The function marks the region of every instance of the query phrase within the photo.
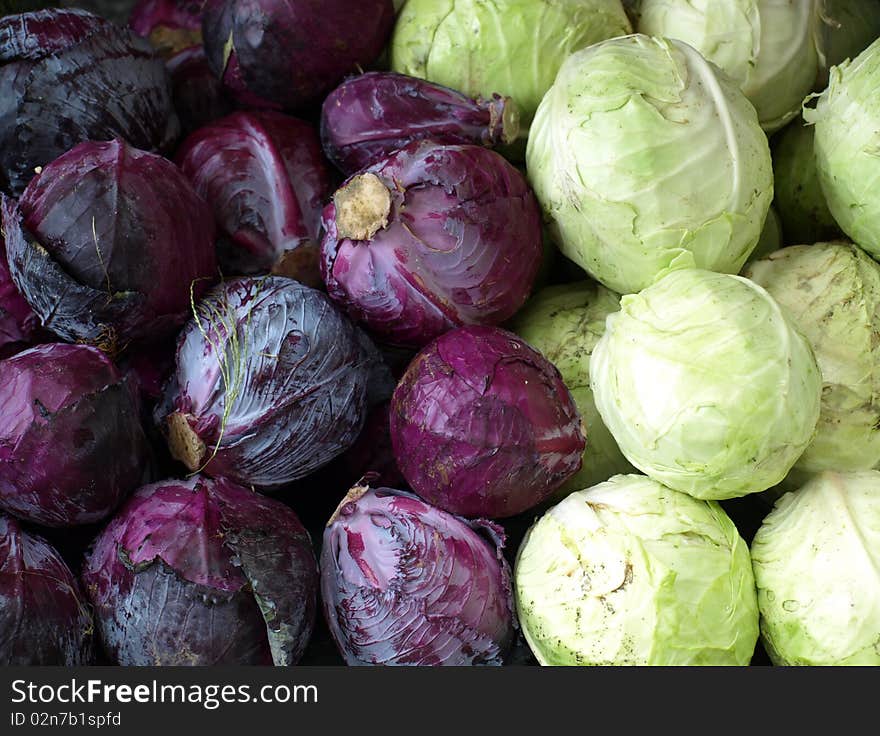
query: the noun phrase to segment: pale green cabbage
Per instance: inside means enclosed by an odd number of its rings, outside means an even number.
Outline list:
[[[528,176],[550,221],[561,250],[596,279],[618,293],[632,293],[648,286],[659,272],[673,263],[732,273],[738,272],[758,242],[772,197],[773,179],[768,139],[758,124],[754,109],[732,81],[690,47],[680,42],[633,35],[600,43],[569,56],[539,108],[527,146]]]
[[[864,470],[876,467],[880,461],[880,304],[880,266],[855,245],[839,242],[789,247],[746,267],[744,274],[766,289],[810,342],[822,373],[823,384],[821,410],[816,437],[795,465],[796,469],[810,473],[822,470]]]
[[[589,364],[592,351],[604,332],[606,317],[619,309],[619,296],[599,285],[588,281],[544,288],[532,297],[507,327],[539,351],[557,367],[577,406],[585,428],[586,444],[581,469],[556,492],[555,499],[560,499],[572,491],[586,488],[606,480],[616,474],[632,472],[633,468],[624,457],[610,433],[603,423],[596,409],[590,384]]]
[[[763,491],[780,482],[813,439],[819,415],[822,378],[809,343],[763,288],[743,277],[692,269],[672,270],[639,294],[624,296],[620,311],[608,317],[605,333],[593,352],[590,368],[594,398],[601,417],[629,461],[647,475],[671,487],[702,499],[726,499]]]
[[[880,132],[880,38],[852,61],[846,61],[831,69],[829,85],[818,98],[815,109],[804,107],[804,120],[815,125],[814,151],[819,180],[830,211],[843,232],[875,258],[880,257]]]
[[[731,520],[718,503],[698,500],[668,488],[641,475],[620,475],[592,488],[572,494],[544,514],[527,533],[518,552],[514,574],[518,616],[524,636],[541,665],[749,665],[758,637],[758,613],[755,586],[747,546]]]
[[[568,54],[602,40],[630,33],[632,28],[620,0],[408,0],[401,11],[391,42],[392,70],[446,85],[473,97],[499,94],[512,97],[520,109],[522,126],[521,135],[525,139],[534,113]]]
[[[821,0],[657,0],[642,0],[637,30],[648,35],[676,38],[689,44],[722,69],[736,82],[756,108],[762,127],[769,133],[779,129],[798,114],[804,97],[812,90],[820,69]]]
[[[774,204],[780,216],[785,240],[790,245],[804,245],[839,238],[842,234],[827,205],[818,177],[814,155],[814,128],[803,124],[801,118],[797,118],[772,140],[772,152],[774,176]]]
[[[751,541],[751,555],[757,587],[762,642],[771,660],[776,665],[880,665],[880,472],[872,470],[848,473],[826,472],[815,476],[801,489],[782,495]]]

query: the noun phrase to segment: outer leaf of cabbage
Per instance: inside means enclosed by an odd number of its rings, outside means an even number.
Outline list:
[[[855,245],[839,242],[790,247],[749,265],[743,274],[765,288],[810,342],[822,372],[823,383],[821,412],[816,437],[795,465],[797,470],[811,472],[823,470],[866,470],[877,466],[880,461],[880,340],[880,266]]]
[[[871,470],[853,473],[826,472],[816,476],[799,490],[782,495],[753,538],[750,552],[758,591],[761,637],[771,661],[778,665],[880,665],[880,489],[880,472]]]
[[[762,491],[780,482],[814,437],[820,409],[821,375],[809,343],[763,288],[744,278],[694,269],[681,269],[666,274],[647,290],[621,299],[621,311],[608,317],[605,334],[593,352],[590,368],[595,401],[602,418],[630,462],[651,477],[675,489],[706,499],[725,499]]]
[[[854,59],[831,69],[829,85],[819,97],[815,109],[804,108],[803,114],[806,121],[815,124],[814,151],[819,180],[830,211],[841,228],[848,236],[876,259],[880,256],[880,198],[876,195],[880,187],[880,94],[880,38]]]
[[[540,106],[529,139],[527,158],[529,178],[552,224],[562,251],[602,283],[618,293],[635,292],[649,285],[659,272],[674,263],[736,274],[757,244],[772,197],[773,183],[769,148],[754,109],[732,81],[690,47],[680,42],[635,35],[602,42],[570,56]]]
[[[639,475],[622,475],[587,490],[573,493],[551,509],[529,530],[519,550],[515,568],[515,585],[520,623],[526,639],[541,665],[749,665],[758,637],[758,615],[754,580],[747,547],[730,518],[717,503],[698,500]]]
[[[675,38],[689,44],[731,76],[756,108],[762,127],[769,133],[782,127],[798,113],[804,96],[811,91],[819,71],[820,57],[818,47],[821,0],[660,0],[642,0],[638,31],[649,35]]]
[[[574,399],[584,424],[587,443],[580,470],[557,490],[554,497],[560,499],[572,491],[583,489],[604,481],[616,474],[632,472],[632,467],[624,457],[611,434],[602,422],[596,408],[590,383],[589,363],[592,352],[604,332],[606,317],[620,309],[620,297],[596,283],[584,282],[547,287],[536,294],[517,315],[508,327],[557,366]]]

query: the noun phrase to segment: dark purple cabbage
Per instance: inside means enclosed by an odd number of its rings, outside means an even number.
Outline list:
[[[2,224],[6,233],[9,264],[14,282],[46,328],[68,341],[94,344],[114,354],[133,340],[160,338],[179,328],[191,313],[191,297],[201,295],[216,277],[215,228],[210,209],[175,165],[161,156],[141,151],[117,141],[82,143],[44,168],[43,172],[31,181],[18,203],[7,197],[2,201]]]
[[[515,621],[509,567],[503,555],[505,539],[502,527],[483,520],[468,521],[427,504],[414,495],[397,489],[353,487],[326,526],[320,560],[322,601],[326,620],[337,645],[348,665],[501,665],[513,640]]]
[[[185,49],[202,44],[201,24],[203,0],[138,0],[132,9],[128,19],[128,25],[137,34],[148,39],[163,57],[167,58]]]
[[[375,371],[373,352],[367,349],[367,339],[322,293],[287,277],[240,278],[218,285],[199,303],[196,316],[185,326],[178,343],[175,370],[162,403],[157,407],[156,418],[168,435],[170,451],[192,471],[201,470],[214,477],[223,476],[259,489],[270,490],[304,477],[330,462],[353,444],[363,425],[368,405],[368,394]]]
[[[492,147],[498,144],[508,144],[516,140],[519,130],[519,116],[512,98],[495,95],[490,99],[472,99],[455,90],[414,77],[394,72],[378,71],[361,74],[346,80],[327,96],[322,106],[321,139],[327,157],[345,174],[351,175],[380,161],[412,141],[426,139],[449,144],[478,144]]]
[[[514,315],[528,298],[541,264],[543,250],[540,212],[537,201],[524,176],[498,153],[477,145],[446,145],[425,141],[415,142],[346,181],[323,212],[324,235],[321,248],[321,269],[329,294],[357,321],[364,323],[379,338],[393,344],[419,348],[449,329],[466,324],[500,324]]]
[[[24,530],[17,520],[0,513],[0,666],[81,666],[91,664],[93,624],[89,610],[76,579],[58,552],[43,539]]]
[[[469,326],[449,331],[420,351],[396,388],[391,405],[391,436],[397,463],[410,487],[430,504],[467,517],[503,518],[519,514],[537,506],[581,467],[585,439],[579,412],[557,369],[546,358],[509,331],[494,327]]]
[[[99,535],[86,558],[81,578],[94,609],[105,651],[114,663],[125,666],[294,665],[299,661],[313,631],[317,604],[318,571],[309,535],[293,511],[280,502],[255,493],[228,480],[195,476],[187,480],[167,480],[140,488]]]
[[[64,527],[97,522],[111,514],[123,498],[146,481],[151,453],[140,422],[135,397],[111,361],[100,351],[88,346],[51,343],[30,348],[0,362],[0,509],[28,521],[50,527]]]
[[[4,239],[0,229],[0,359],[12,354],[25,347],[33,338],[39,326],[39,321],[24,298],[20,294],[14,284],[8,268]]]
[[[82,141],[121,138],[138,149],[162,152],[169,150],[179,134],[179,123],[173,107],[168,72],[149,42],[127,29],[84,11],[51,9],[0,18],[0,190],[18,197],[39,167],[43,167]]]
[[[202,45],[197,45],[180,51],[169,58],[166,63],[167,69],[171,79],[173,103],[179,119],[182,133],[186,135],[199,128],[232,112],[233,104],[226,95],[221,84],[209,66]]]
[[[295,110],[321,101],[346,75],[371,64],[379,57],[389,39],[394,21],[393,0],[207,0],[203,13],[203,39],[208,58],[216,74],[241,103],[248,106]]]
[[[197,191],[211,205],[222,236],[219,248],[219,263],[227,276],[273,273],[288,276],[314,287],[321,285],[318,247],[321,223],[321,210],[331,190],[330,172],[323,155],[316,130],[306,122],[275,111],[235,112],[203,127],[187,138],[178,150],[176,160]]]

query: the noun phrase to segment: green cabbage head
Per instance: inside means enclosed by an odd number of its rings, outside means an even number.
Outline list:
[[[756,108],[762,127],[769,133],[779,129],[799,113],[803,99],[812,90],[820,68],[821,16],[822,0],[673,0],[642,0],[637,30],[648,35],[676,38],[689,44],[722,69],[736,82]]]
[[[542,98],[551,85],[564,59],[572,52],[602,40],[631,33],[632,27],[620,0],[408,0],[400,12],[391,43],[391,65],[393,70],[432,81],[453,88],[473,97],[499,94],[512,97],[520,110],[523,140],[527,135],[529,125]]]
[[[623,297],[620,311],[608,317],[605,333],[592,353],[590,369],[595,401],[601,417],[629,461],[647,475],[675,489],[703,499],[728,499],[766,490],[782,480],[813,439],[819,415],[822,378],[809,343],[764,288],[743,277],[692,269],[670,271],[640,293]]]
[[[843,232],[875,258],[880,258],[880,133],[880,39],[878,39],[852,61],[848,60],[831,69],[828,87],[818,98],[815,109],[804,107],[804,120],[815,125],[814,150],[819,180],[830,211]]]
[[[581,469],[556,492],[555,499],[560,499],[572,491],[587,488],[618,474],[633,471],[598,414],[591,389],[589,368],[592,351],[604,332],[607,316],[619,309],[620,296],[593,282],[583,282],[546,287],[533,296],[507,327],[547,357],[559,370],[576,403],[584,424],[587,441]]]
[[[730,79],[685,43],[632,34],[597,44],[569,56],[539,107],[527,145],[527,173],[563,252],[602,284],[619,293],[631,293],[647,287],[659,272],[675,263],[736,274],[758,242],[773,195],[772,165],[767,138],[759,125],[754,108]]]
[[[880,471],[871,470],[848,473],[826,472],[815,476],[799,490],[787,493],[779,499],[754,536],[750,549],[758,593],[761,637],[768,655],[775,665],[829,666],[838,665],[880,665]]]
[[[620,475],[589,489],[575,492],[545,513],[528,531],[518,551],[514,574],[518,617],[527,642],[541,665],[749,665],[759,634],[755,584],[747,545],[719,503],[697,500],[640,475]]]
[[[785,240],[790,245],[805,245],[839,238],[842,234],[828,207],[818,176],[814,154],[814,128],[803,124],[802,118],[797,118],[774,137],[771,148],[774,174],[774,204],[780,216]]]
[[[763,286],[782,307],[796,326],[809,340],[821,370],[823,383],[820,415],[816,437],[796,463],[795,470],[811,473],[823,470],[868,470],[880,464],[880,315],[880,265],[856,246],[842,241],[786,248],[746,267],[744,275]]]

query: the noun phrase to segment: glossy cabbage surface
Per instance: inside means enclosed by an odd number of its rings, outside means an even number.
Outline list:
[[[503,556],[504,536],[502,528],[487,521],[468,521],[429,505],[411,493],[383,488],[357,487],[348,494],[325,528],[320,565],[324,614],[338,648],[349,665],[465,666],[466,665],[501,665],[513,639],[515,622],[509,568]]]
[[[3,198],[2,218],[12,279],[45,327],[67,341],[95,344],[113,353],[123,350],[129,342],[172,334],[190,315],[192,296],[198,297],[216,277],[215,228],[210,210],[178,168],[164,157],[133,148],[121,140],[82,143],[49,164],[33,179],[18,202]]]
[[[398,466],[412,489],[429,503],[466,517],[502,518],[522,513],[541,503],[580,469],[585,440],[580,414],[557,369],[542,355],[512,333],[499,328],[470,326],[449,331],[422,350],[410,365],[393,394],[391,408],[391,435]]]
[[[499,153],[477,145],[444,145],[428,140],[415,142],[343,183],[324,210],[320,268],[330,296],[381,339],[394,345],[421,347],[447,330],[466,324],[499,324],[514,315],[528,297],[541,265],[542,251],[540,211],[525,177]]]
[[[28,521],[48,527],[66,527],[98,522],[110,515],[124,498],[146,480],[150,450],[140,422],[137,403],[115,366],[103,352],[88,346],[51,343],[30,348],[0,362],[0,509]]]
[[[93,624],[89,610],[76,579],[58,552],[42,538],[27,531],[14,519],[0,513],[0,664],[7,666],[60,666],[71,667],[91,664]]]
[[[331,189],[329,166],[323,156],[317,131],[307,122],[273,111],[240,111],[208,124],[191,134],[176,152],[176,160],[197,191],[211,206],[221,234],[219,253],[220,266],[226,276],[261,274],[274,270],[313,286],[319,285],[318,252],[321,211]]]
[[[172,453],[189,468],[263,489],[275,488],[306,476],[333,460],[354,443],[364,423],[376,357],[366,337],[321,293],[284,276],[235,279],[215,287],[197,306],[196,315],[185,327],[179,339],[174,373],[155,415],[167,432]]]
[[[120,138],[137,148],[164,153],[171,148],[179,133],[179,122],[173,108],[168,73],[150,43],[128,29],[79,9],[51,9],[0,18],[0,191],[19,197],[39,166],[43,167],[82,141]]]
[[[230,481],[195,476],[185,480],[168,480],[142,487],[101,532],[86,557],[82,578],[95,612],[104,649],[114,663],[124,666],[296,665],[313,631],[318,581],[317,567],[309,536],[294,512],[282,503],[253,492]]]

